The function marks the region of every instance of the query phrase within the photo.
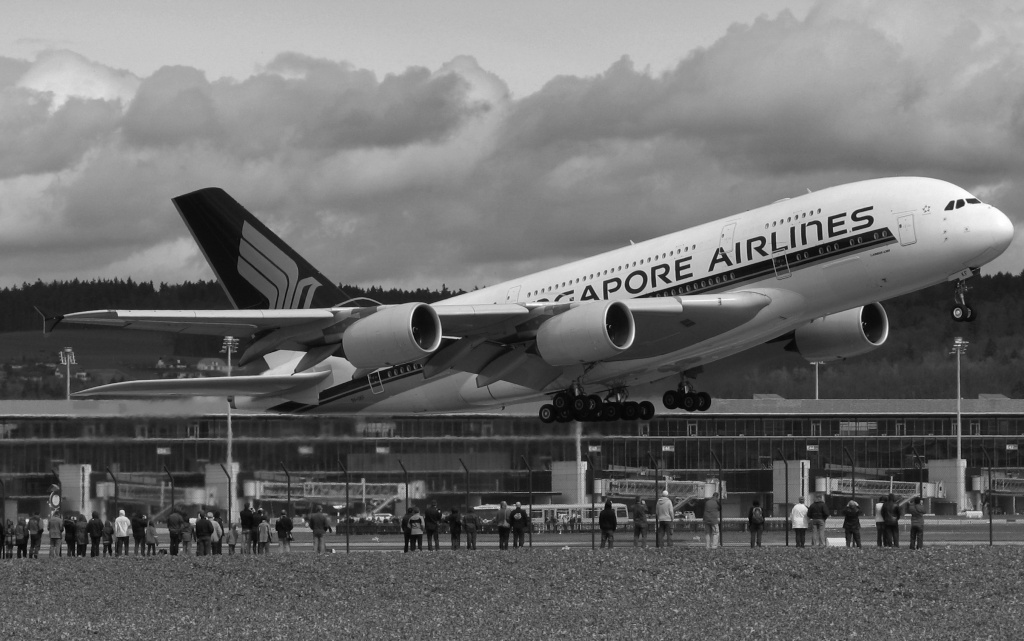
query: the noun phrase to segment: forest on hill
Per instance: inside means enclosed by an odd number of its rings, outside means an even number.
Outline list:
[[[949,354],[955,336],[961,336],[971,344],[962,362],[963,397],[968,399],[984,392],[1024,398],[1024,372],[1020,366],[1024,347],[1024,275],[999,274],[972,279],[969,299],[979,317],[975,323],[955,323],[950,319],[953,285],[948,283],[883,302],[891,324],[887,344],[866,355],[820,366],[820,394],[822,398],[952,398],[956,389],[956,358]],[[230,304],[218,283],[209,281],[163,284],[117,280],[39,282],[0,290],[0,333],[42,330],[42,320],[33,307],[52,313],[111,308],[132,309],[228,309]],[[773,345],[716,362],[695,375],[698,387],[720,398],[748,398],[757,393],[774,393],[786,398],[814,398],[814,367],[798,356]],[[388,304],[410,301],[434,302],[456,294],[443,287],[439,290],[420,289],[413,291],[340,285],[352,297],[364,296]],[[174,355],[192,356],[217,355],[220,339],[175,336],[172,340]]]

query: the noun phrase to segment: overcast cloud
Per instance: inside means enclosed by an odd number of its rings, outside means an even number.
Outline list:
[[[531,94],[514,97],[503,79],[477,63],[472,50],[438,68],[414,67],[384,77],[341,60],[281,51],[249,78],[210,80],[202,68],[168,65],[143,78],[66,50],[53,50],[30,60],[0,58],[0,285],[51,279],[118,277],[169,282],[212,277],[169,199],[204,186],[222,186],[332,278],[348,283],[463,288],[484,285],[833,184],[888,175],[924,175],[953,181],[999,207],[1024,227],[1024,14],[1013,3],[829,3],[798,19],[788,12],[733,26],[708,48],[678,51],[678,65],[662,74],[639,68],[627,56],[608,60],[604,73],[590,77],[558,76]],[[1016,243],[995,269],[1019,273],[1024,265],[1024,243]]]

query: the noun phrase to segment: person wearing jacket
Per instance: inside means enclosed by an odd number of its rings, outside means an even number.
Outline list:
[[[642,547],[646,548],[647,526],[647,506],[640,496],[636,496],[632,510],[633,518],[633,547],[637,547],[642,540]]]
[[[125,556],[129,555],[129,537],[131,530],[131,521],[125,514],[125,510],[119,510],[119,516],[115,519],[114,526],[115,548],[115,556],[122,556],[122,549]]]
[[[440,550],[438,535],[439,524],[442,522],[442,515],[440,511],[437,507],[436,501],[432,501],[424,513],[425,525],[425,531],[427,539],[428,550]]]
[[[719,498],[719,493],[715,492],[712,498],[706,500],[702,519],[705,527],[706,546],[709,550],[717,548],[720,542],[720,530],[721,504]]]
[[[102,538],[103,550],[103,556],[113,556],[113,544],[114,524],[108,519],[104,522]]]
[[[98,512],[93,511],[92,516],[87,526],[87,530],[91,543],[91,557],[97,557],[100,555],[100,543],[103,535],[104,523],[100,520]]]
[[[899,547],[899,528],[900,508],[895,498],[895,494],[889,494],[886,500],[882,505],[881,514],[884,526],[884,542],[887,547]]]
[[[508,550],[508,540],[511,529],[510,520],[510,511],[505,501],[501,501],[495,519],[495,524],[497,529],[499,540],[499,550]]]
[[[601,548],[604,549],[607,543],[608,549],[612,549],[614,542],[614,533],[617,528],[617,521],[614,509],[611,500],[606,500],[604,507],[599,515],[599,526],[601,533]]]
[[[279,550],[283,553],[291,551],[290,545],[291,535],[293,528],[293,522],[287,515],[287,510],[282,510],[280,515],[275,524],[275,529],[277,533],[279,545]]]
[[[175,556],[178,554],[181,537],[181,530],[184,524],[184,519],[178,511],[173,506],[167,520],[167,525],[169,536],[170,555]]]
[[[207,514],[211,521],[214,531],[211,538],[212,552],[213,555],[222,555],[222,545],[225,532],[221,516],[219,511]]]
[[[61,539],[61,535],[64,531],[63,520],[58,511],[54,511],[49,518],[47,522],[48,537],[50,541],[49,556],[54,557],[62,556]]]
[[[457,509],[453,509],[449,515],[443,519],[448,524],[451,538],[451,548],[454,550],[459,549],[461,543],[462,523],[462,519]]]
[[[66,545],[69,558],[76,556],[77,548],[75,533],[75,520],[70,512],[63,516],[63,524],[64,538]]]
[[[179,531],[182,551],[182,555],[189,556],[192,554],[192,545],[194,538],[194,527],[192,523],[182,517],[182,524]]]
[[[408,553],[410,550],[411,534],[409,526],[409,520],[413,513],[413,507],[408,507],[406,512],[401,521],[401,527],[404,537],[404,553]]]
[[[885,525],[883,520],[882,511],[885,501],[885,497],[879,497],[874,506],[874,511],[877,539],[877,547],[882,548],[885,544]]]
[[[824,531],[826,521],[828,517],[828,509],[820,493],[808,508],[808,517],[811,533],[811,542],[812,546],[826,547],[826,543]]]
[[[28,556],[29,533],[26,519],[19,519],[14,529],[15,539],[15,543],[17,547],[17,558],[27,558]]]
[[[145,555],[145,531],[147,523],[147,518],[137,511],[131,518],[131,534],[134,541],[134,556]]]
[[[672,547],[672,541],[674,514],[674,507],[669,496],[668,490],[663,490],[662,495],[658,500],[655,507],[657,532],[656,535],[656,540],[658,547],[663,541],[666,547]]]
[[[156,554],[158,542],[158,536],[155,524],[152,520],[149,520],[146,530],[145,540],[146,546],[145,551],[145,555],[151,556],[155,556]]]
[[[804,497],[799,497],[797,504],[794,505],[790,516],[792,529],[794,530],[796,542],[796,547],[801,548],[805,547],[806,533],[808,525],[808,509],[804,502]]]
[[[479,518],[471,508],[462,518],[463,527],[466,537],[467,550],[477,550],[476,546],[477,532],[479,528]]]
[[[754,500],[748,514],[748,527],[750,534],[750,548],[762,547],[762,537],[764,529],[765,519],[764,512],[759,501]]]
[[[924,518],[926,511],[920,496],[913,499],[907,510],[911,517],[910,540],[910,549],[921,549],[923,542]]]
[[[854,547],[861,548],[860,523],[861,512],[858,504],[855,500],[850,500],[843,512],[844,518],[843,526],[846,542],[846,547]]]
[[[34,513],[29,519],[27,525],[30,537],[30,548],[29,557],[38,559],[44,525],[43,521],[40,517],[39,513]]]
[[[423,517],[419,512],[419,509],[414,507],[411,515],[409,519],[410,537],[410,551],[422,551],[422,540],[425,529],[425,521]]]
[[[214,530],[211,521],[204,512],[200,512],[195,525],[196,551],[196,556],[206,556],[211,554],[212,550],[212,545],[211,541]]]

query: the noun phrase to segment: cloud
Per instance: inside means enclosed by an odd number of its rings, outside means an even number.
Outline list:
[[[209,80],[202,69],[169,65],[142,79],[66,52],[50,52],[33,61],[0,59],[0,219],[0,269],[6,283],[89,274],[138,278],[148,272],[173,282],[209,273],[198,252],[186,251],[188,236],[169,202],[177,194],[212,185],[222,186],[338,281],[437,287],[483,285],[830,185],[869,177],[920,174],[949,180],[975,191],[1022,223],[1024,104],[1023,16],[1011,7],[995,4],[821,3],[802,20],[787,13],[734,25],[709,47],[680,52],[677,66],[657,75],[638,67],[625,55],[595,77],[557,76],[531,95],[514,100],[504,82],[466,55],[437,68],[414,67],[382,77],[346,62],[282,52],[248,78]],[[1017,273],[1023,267],[1018,253],[999,264]]]

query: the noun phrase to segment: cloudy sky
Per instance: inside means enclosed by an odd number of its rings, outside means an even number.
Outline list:
[[[0,286],[52,279],[115,277],[171,282],[212,277],[169,199],[204,186],[223,186],[332,278],[347,283],[464,288],[487,284],[833,184],[888,175],[925,175],[956,182],[1004,210],[1024,229],[1024,10],[1015,2],[825,2],[768,0],[688,2],[464,1],[460,2],[6,2],[0,27]],[[1023,239],[994,268],[1019,274],[1024,266]]]

